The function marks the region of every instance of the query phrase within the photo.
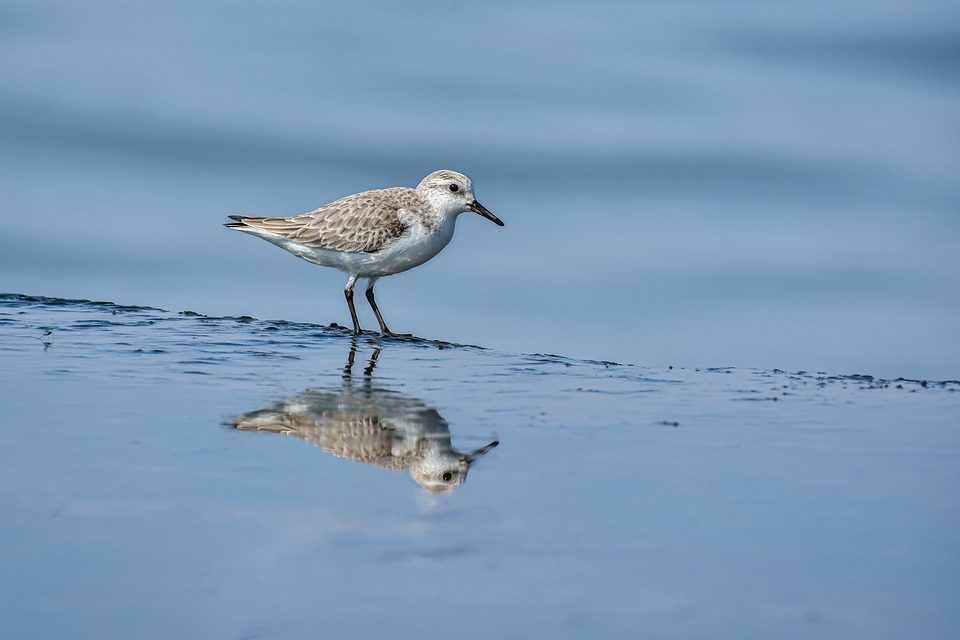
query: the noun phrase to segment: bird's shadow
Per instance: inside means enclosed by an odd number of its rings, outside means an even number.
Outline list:
[[[469,453],[453,448],[448,424],[437,411],[420,400],[374,384],[373,376],[381,351],[380,347],[375,348],[365,366],[360,381],[353,379],[358,342],[352,339],[347,361],[342,370],[342,386],[328,389],[309,389],[298,395],[280,400],[260,409],[244,413],[225,421],[227,425],[242,431],[257,431],[297,436],[335,456],[392,470],[407,470],[421,487],[433,494],[448,493],[462,485],[472,464],[499,444],[498,439]],[[410,340],[385,336],[389,340]]]

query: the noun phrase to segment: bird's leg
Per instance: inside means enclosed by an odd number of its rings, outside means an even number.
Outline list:
[[[393,332],[389,330],[376,303],[374,292],[374,285],[376,281],[376,278],[370,278],[365,292],[365,295],[376,316],[382,333],[392,335]]]
[[[377,279],[378,278],[370,278],[365,293],[367,299],[375,314],[379,324],[382,334],[398,337],[411,337],[413,334],[397,334],[390,330],[384,321],[375,299],[374,290],[374,285]]]
[[[351,275],[345,287],[344,292],[351,316],[354,328],[354,333],[360,335],[362,332],[353,301],[354,293],[354,286],[357,280],[357,276]]]

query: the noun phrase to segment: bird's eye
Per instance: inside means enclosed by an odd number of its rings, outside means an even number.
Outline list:
[[[451,192],[456,192],[459,190],[459,186],[455,183],[449,184],[449,188]]]
[[[444,482],[448,482],[452,481],[453,477],[453,476],[452,472],[446,471],[441,475],[442,479]],[[456,185],[452,185],[452,187],[454,186]]]

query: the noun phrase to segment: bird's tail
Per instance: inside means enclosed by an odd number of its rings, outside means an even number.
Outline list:
[[[224,226],[230,228],[240,228],[247,227],[246,220],[256,220],[256,217],[235,215],[229,215],[228,217],[236,222],[226,223],[225,222]]]

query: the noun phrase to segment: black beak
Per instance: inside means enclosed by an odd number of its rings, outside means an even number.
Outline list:
[[[478,214],[493,222],[499,226],[504,226],[504,223],[477,201],[475,199],[473,202],[468,204],[469,210]]]

